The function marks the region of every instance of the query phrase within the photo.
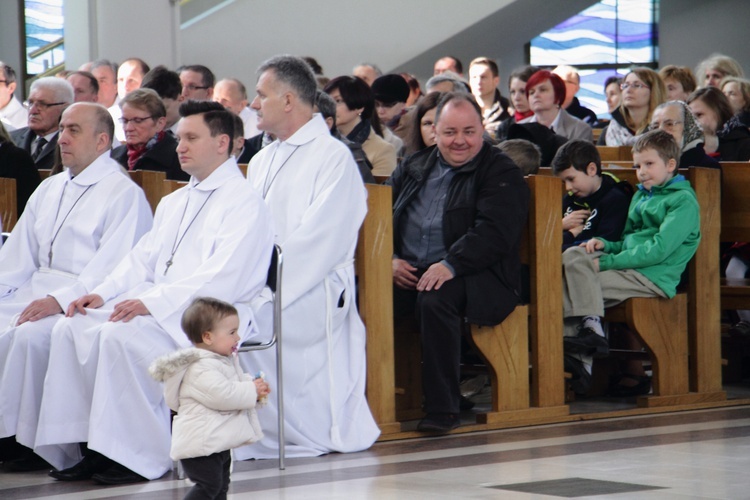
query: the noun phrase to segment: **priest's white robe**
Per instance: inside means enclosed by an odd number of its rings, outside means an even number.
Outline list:
[[[7,242],[0,251],[0,377],[0,438],[15,435],[18,442],[33,448],[44,379],[48,363],[50,334],[54,324],[63,317],[63,313],[15,326],[20,313],[34,300],[52,295],[64,311],[71,301],[89,292],[104,278],[152,226],[152,212],[143,192],[123,171],[119,164],[109,157],[108,150],[74,178],[66,170],[45,180],[30,197],[27,206]]]
[[[273,216],[277,242],[283,250],[282,300],[285,433],[287,456],[314,456],[330,452],[352,452],[369,448],[380,433],[365,399],[366,368],[365,329],[357,311],[353,261],[359,229],[366,213],[366,191],[348,147],[331,136],[323,119],[317,114],[286,141],[273,143],[254,157],[248,170],[250,184],[263,194]],[[275,397],[271,396],[267,407],[258,412],[265,437],[259,442],[235,451],[235,458],[273,458],[278,454],[277,411]],[[248,372],[264,371],[271,387],[275,387],[274,350],[245,353],[241,358]]]
[[[149,479],[158,478],[171,468],[169,410],[164,401],[162,385],[149,376],[147,368],[156,357],[190,344],[180,325],[181,316],[192,299],[199,296],[214,297],[234,304],[240,315],[241,336],[246,336],[255,326],[249,303],[265,285],[273,244],[271,216],[259,195],[244,181],[234,159],[230,158],[199,184],[192,177],[189,185],[163,198],[156,211],[153,228],[93,292],[105,300],[103,307],[59,321],[52,332],[50,361],[44,387],[35,451],[57,468],[68,468],[80,459],[77,442],[88,442],[88,447]],[[109,322],[108,318],[116,304],[128,298],[140,298],[151,314],[136,317],[129,322]],[[165,273],[170,256],[173,263]]]

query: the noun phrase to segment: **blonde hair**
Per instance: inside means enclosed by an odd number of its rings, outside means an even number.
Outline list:
[[[650,124],[653,112],[659,105],[665,102],[666,98],[666,89],[663,82],[659,76],[654,70],[643,67],[635,67],[623,79],[623,83],[629,74],[634,74],[644,83],[650,88],[650,97],[647,115],[642,123],[635,123],[628,109],[621,102],[620,107],[620,111],[624,118],[628,127],[635,131],[637,135],[643,133]]]

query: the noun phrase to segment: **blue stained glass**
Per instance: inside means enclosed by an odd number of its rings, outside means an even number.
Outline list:
[[[582,104],[593,109],[600,117],[608,116],[604,95],[603,84],[607,77],[616,73],[624,75],[629,65],[647,65],[655,62],[656,50],[654,43],[654,14],[657,0],[603,0],[566,20],[530,41],[530,64],[540,66],[555,66],[563,64],[575,66],[622,65],[622,69],[594,70],[581,71],[581,89],[577,95]]]
[[[27,54],[47,45],[63,37],[63,26],[64,22],[63,7],[64,0],[25,0],[25,34]],[[35,58],[27,57],[27,74],[34,75],[40,73],[51,67],[64,61],[65,57],[64,46],[60,46]]]

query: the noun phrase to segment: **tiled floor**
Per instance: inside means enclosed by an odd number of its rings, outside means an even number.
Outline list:
[[[553,425],[376,444],[369,451],[344,455],[335,454],[312,459],[288,459],[286,471],[278,471],[276,461],[236,462],[229,498],[282,499],[483,499],[605,498],[611,499],[748,499],[750,493],[750,406],[719,409]],[[42,473],[12,474],[0,472],[0,498],[90,499],[97,498],[180,499],[186,494],[187,486],[171,475],[152,482],[123,487],[100,487],[87,483],[58,483]]]

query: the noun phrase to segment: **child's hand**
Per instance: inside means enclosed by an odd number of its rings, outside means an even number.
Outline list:
[[[563,230],[570,230],[579,226],[583,226],[592,213],[588,210],[584,209],[568,213],[563,217],[562,222]]]
[[[254,381],[256,387],[257,399],[258,406],[263,407],[267,402],[267,396],[271,393],[270,388],[264,377],[264,373],[262,371],[257,373],[253,381]]]
[[[603,250],[604,246],[604,242],[596,238],[592,238],[580,246],[585,246],[586,252],[588,253],[592,253],[596,251]]]
[[[256,387],[256,391],[258,396],[258,401],[270,394],[270,388],[268,384],[264,379],[260,378],[256,378],[254,381]]]

